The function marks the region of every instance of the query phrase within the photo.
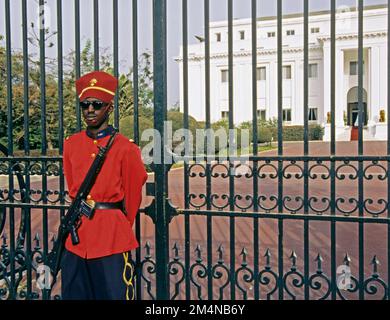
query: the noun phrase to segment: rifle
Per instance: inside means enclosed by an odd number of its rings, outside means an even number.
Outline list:
[[[93,205],[89,204],[85,199],[90,192],[102,167],[107,154],[113,143],[117,132],[115,128],[106,146],[104,147],[98,145],[99,151],[87,173],[85,178],[78,191],[77,194],[65,215],[61,219],[57,237],[52,249],[47,258],[46,264],[50,267],[51,273],[53,277],[53,281],[50,287],[53,287],[56,281],[57,276],[60,269],[61,260],[64,250],[66,240],[69,234],[70,234],[73,246],[79,244],[79,239],[77,231],[81,224],[81,218],[83,214],[91,220],[94,210]]]

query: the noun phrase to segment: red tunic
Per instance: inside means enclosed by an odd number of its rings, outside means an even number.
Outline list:
[[[142,199],[142,187],[148,177],[141,158],[140,148],[121,134],[117,134],[111,149],[108,153],[102,168],[92,189],[89,197],[96,202],[118,202],[125,198],[126,215],[118,209],[102,210],[95,210],[95,214],[91,220],[83,216],[81,225],[78,230],[80,243],[74,246],[69,236],[66,242],[66,249],[83,258],[93,259],[131,250],[139,246],[132,229],[133,224]],[[90,138],[84,130],[65,139],[63,157],[64,171],[70,196],[74,198],[94,159],[98,152],[98,145],[105,146],[109,138],[109,134],[97,139]]]

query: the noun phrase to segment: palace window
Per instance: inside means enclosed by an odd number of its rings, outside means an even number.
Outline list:
[[[229,111],[222,111],[221,114],[222,119],[228,119],[229,117]]]
[[[291,66],[283,66],[282,71],[283,75],[283,79],[291,79]]]
[[[318,27],[313,27],[315,28],[311,28],[311,33],[319,33],[320,32],[320,28]]]
[[[245,38],[245,31],[239,31],[240,40],[244,40]]]
[[[221,33],[217,33],[215,34],[216,40],[217,42],[221,42]]]
[[[295,35],[295,30],[287,30],[286,34],[288,35],[286,36],[290,36]]]
[[[310,107],[309,110],[308,120],[311,121],[317,121],[318,119],[318,108],[312,107]]]
[[[282,112],[282,118],[283,122],[291,122],[291,109],[283,109]]]
[[[257,110],[257,118],[260,120],[265,121],[266,119],[266,110]]]
[[[353,75],[358,75],[358,61],[350,61],[350,73],[351,77]],[[364,60],[363,62],[363,75],[364,73]]]
[[[257,81],[267,80],[266,79],[266,68],[264,67],[258,67],[256,71],[257,71],[256,74]]]
[[[275,32],[268,32],[267,35],[268,38],[275,37],[276,36]]]
[[[221,82],[223,83],[227,83],[228,81],[228,70],[221,70]]]
[[[308,67],[308,77],[311,78],[317,78],[318,76],[318,64],[316,63],[312,63],[314,64],[309,64]]]

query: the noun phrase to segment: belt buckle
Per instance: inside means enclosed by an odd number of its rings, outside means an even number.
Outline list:
[[[92,208],[95,208],[95,201],[91,199],[87,199],[85,202]]]

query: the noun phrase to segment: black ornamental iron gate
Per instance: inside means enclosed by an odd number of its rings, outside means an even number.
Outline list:
[[[135,227],[141,245],[133,256],[137,266],[136,285],[137,299],[389,299],[390,255],[389,251],[390,233],[389,218],[390,180],[388,175],[390,163],[390,141],[383,142],[379,153],[367,155],[363,138],[363,0],[358,0],[358,27],[357,34],[359,119],[357,149],[353,155],[336,154],[335,104],[336,80],[336,0],[329,0],[330,38],[330,120],[331,136],[326,155],[316,154],[316,144],[309,143],[309,0],[303,0],[303,107],[304,113],[303,140],[297,149],[303,148],[303,154],[291,155],[283,139],[283,23],[282,0],[277,0],[277,84],[277,149],[271,154],[260,153],[257,103],[258,27],[259,0],[247,0],[251,10],[252,105],[253,112],[251,153],[247,158],[217,156],[210,162],[205,154],[196,161],[185,153],[183,166],[173,169],[163,156],[161,162],[152,164],[143,205]],[[62,167],[63,136],[82,130],[77,98],[72,90],[73,80],[87,70],[85,52],[81,47],[80,0],[66,1],[66,7],[72,3],[74,21],[65,21],[74,27],[74,49],[70,71],[65,67],[63,37],[69,28],[65,29],[63,20],[65,1],[39,1],[40,29],[35,38],[37,61],[30,57],[33,40],[29,31],[28,10],[31,1],[2,0],[0,13],[5,29],[4,45],[0,44],[0,91],[2,96],[0,162],[0,299],[60,299],[58,286],[50,290],[45,286],[44,267],[59,220],[69,205]],[[165,142],[164,123],[167,118],[167,44],[170,36],[167,32],[167,0],[152,0],[153,31],[153,104],[154,126]],[[138,0],[127,1],[132,7],[132,73],[126,77],[131,84],[131,122],[122,124],[119,106],[122,102],[124,87],[120,87],[115,103],[114,126],[133,126],[133,139],[140,141],[141,87],[139,61],[139,34]],[[118,0],[109,1],[112,9],[112,62],[104,65],[100,59],[99,10],[103,1],[92,0],[93,42],[90,67],[94,69],[107,68],[119,77],[119,29]],[[189,0],[177,0],[182,12],[182,93],[183,128],[189,128],[189,53],[188,48]],[[197,1],[204,6],[204,83],[205,121],[203,129],[211,128],[210,70],[211,66],[210,15],[210,0]],[[234,80],[234,45],[233,0],[224,0],[227,7],[228,49],[228,127],[234,129]],[[11,24],[14,10],[20,10],[22,47],[18,52],[13,46]],[[55,68],[49,70],[47,53],[51,39],[56,43]],[[45,12],[52,4],[51,17],[56,29],[49,41]],[[170,152],[165,143],[160,145],[155,141],[154,150],[164,155]],[[229,145],[234,143],[234,136],[229,136]]]

